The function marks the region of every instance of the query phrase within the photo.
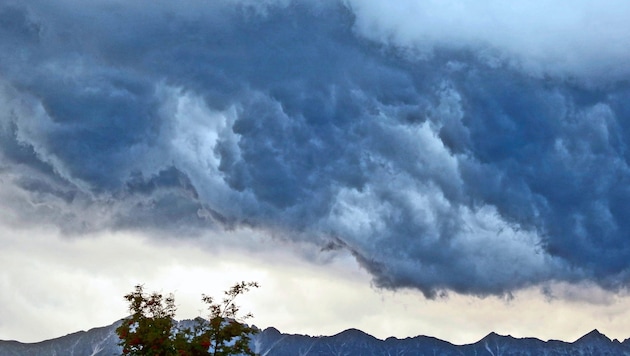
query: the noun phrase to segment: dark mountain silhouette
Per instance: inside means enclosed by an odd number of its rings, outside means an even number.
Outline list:
[[[400,339],[393,337],[381,340],[357,329],[350,329],[332,336],[314,336],[291,334],[284,334],[274,328],[267,328],[252,338],[252,349],[262,356],[313,356],[334,355],[355,356],[398,355],[402,356],[423,355],[455,355],[459,356],[476,355],[581,355],[630,355],[630,338],[624,341],[612,340],[595,329],[574,342],[567,342],[555,340],[545,341],[534,338],[517,338],[490,333],[474,344],[456,345],[430,336],[419,336]],[[0,356],[30,356],[63,355],[86,356],[109,356],[121,354],[115,330],[119,322],[112,325],[74,333],[58,338],[36,343],[22,343],[15,341],[0,341]]]

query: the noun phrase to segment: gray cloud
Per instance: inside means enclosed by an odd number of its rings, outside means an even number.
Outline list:
[[[355,31],[368,38],[404,49],[414,56],[428,56],[436,49],[447,48],[455,50],[473,50],[480,59],[494,65],[504,64],[520,69],[537,76],[551,75],[561,77],[571,77],[596,82],[630,76],[626,64],[630,56],[625,49],[630,45],[628,34],[630,27],[626,19],[630,12],[630,5],[625,1],[609,0],[595,3],[587,0],[573,1],[569,7],[565,1],[512,1],[508,3],[496,0],[466,1],[426,1],[406,0],[393,2],[389,1],[375,1],[345,0],[356,13]]]
[[[500,294],[550,281],[594,281],[613,291],[626,286],[629,268],[627,162],[629,91],[626,81],[596,76],[600,71],[582,71],[578,79],[564,79],[564,75],[532,76],[531,68],[487,61],[487,42],[476,47],[474,39],[454,37],[460,30],[444,33],[444,41],[431,40],[431,56],[414,57],[399,48],[382,45],[380,36],[365,32],[372,8],[366,5],[296,1],[258,3],[239,1],[135,4],[99,1],[69,8],[72,2],[36,2],[3,4],[0,15],[12,19],[0,25],[0,131],[2,196],[20,223],[54,224],[70,234],[105,229],[149,229],[166,232],[181,231],[189,233],[244,224],[290,238],[311,240],[325,249],[334,246],[348,249],[373,276],[376,284],[385,288],[416,287],[430,297],[447,290],[479,295]],[[396,12],[388,9],[379,21]],[[489,43],[501,50],[503,41]]]

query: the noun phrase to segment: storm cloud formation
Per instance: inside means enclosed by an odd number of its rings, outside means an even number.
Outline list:
[[[413,8],[444,28],[443,32],[399,16],[400,29],[390,19],[406,12],[385,2],[289,1],[94,1],[89,4],[70,1],[3,2],[0,6],[0,181],[5,220],[18,224],[53,224],[69,234],[104,229],[142,229],[186,233],[248,225],[290,238],[306,239],[325,248],[347,248],[372,275],[377,286],[418,288],[429,297],[448,290],[477,295],[499,294],[552,281],[593,281],[610,290],[625,288],[630,280],[630,171],[628,164],[630,133],[630,89],[626,53],[616,49],[629,39],[617,35],[624,25],[615,22],[606,33],[587,37],[578,47],[577,20],[553,27],[545,21],[541,28],[559,28],[566,50],[539,57],[538,51],[555,48],[547,36],[521,33],[530,23],[512,31],[511,40],[485,25],[484,18],[471,19],[469,32],[449,25],[439,7]],[[479,2],[496,9],[494,1]]]

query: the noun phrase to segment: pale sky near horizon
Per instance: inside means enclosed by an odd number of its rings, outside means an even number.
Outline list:
[[[148,290],[174,291],[182,318],[199,315],[201,293],[218,293],[238,280],[256,280],[263,286],[242,299],[243,306],[254,313],[256,326],[274,326],[283,332],[330,335],[354,327],[381,338],[429,335],[460,344],[476,341],[490,332],[571,341],[595,328],[613,338],[630,338],[630,163],[630,3],[623,1],[504,1],[214,0],[150,1],[0,0],[0,338],[32,342],[114,322],[127,312],[121,296],[142,282]]]
[[[321,253],[312,248],[296,245],[289,246],[249,230],[188,240],[183,243],[175,238],[156,242],[149,237],[131,233],[101,233],[68,240],[40,229],[11,231],[2,229],[5,247],[0,253],[0,270],[5,271],[0,281],[3,292],[0,296],[2,319],[0,323],[0,340],[40,341],[95,327],[108,325],[125,315],[127,306],[122,297],[138,283],[144,284],[145,290],[174,294],[178,308],[177,317],[182,319],[204,315],[201,293],[218,296],[237,280],[258,281],[262,286],[243,296],[238,303],[244,312],[252,312],[254,317],[251,322],[261,328],[274,327],[287,334],[332,335],[350,328],[357,328],[379,338],[429,335],[458,344],[475,342],[492,331],[504,335],[573,341],[595,328],[609,337],[622,341],[630,335],[630,296],[609,294],[593,286],[554,285],[553,290],[557,297],[551,298],[535,288],[516,292],[510,300],[503,297],[480,298],[454,294],[432,300],[413,290],[390,291],[377,289],[370,284],[370,276],[347,254],[337,253],[311,258]],[[247,239],[249,247],[237,248],[225,239]]]

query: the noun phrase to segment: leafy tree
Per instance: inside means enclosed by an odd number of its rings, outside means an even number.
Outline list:
[[[257,288],[260,286],[255,282],[241,282],[234,285],[228,290],[224,292],[225,296],[221,302],[216,302],[211,296],[203,295],[202,300],[208,307],[210,313],[208,318],[209,324],[201,324],[202,336],[206,342],[210,342],[211,355],[216,356],[237,355],[242,354],[255,356],[255,354],[249,349],[250,336],[258,331],[244,323],[245,320],[253,317],[252,313],[248,313],[242,317],[239,316],[240,307],[235,304],[235,300],[238,296],[247,292],[252,288]]]
[[[250,336],[256,333],[256,329],[245,324],[244,321],[252,317],[250,313],[240,317],[240,307],[235,304],[236,297],[260,286],[255,282],[239,282],[224,292],[224,298],[218,303],[212,296],[202,295],[202,300],[207,306],[209,313],[208,319],[197,318],[195,325],[191,328],[179,328],[174,319],[176,309],[173,295],[164,296],[158,293],[146,294],[142,285],[137,285],[133,291],[123,297],[129,302],[130,317],[126,318],[116,330],[121,342],[123,355],[138,356],[193,356],[210,355],[215,356],[238,355],[256,355],[249,347]]]
[[[133,313],[130,317],[123,320],[122,325],[115,330],[121,340],[120,344],[123,349],[123,355],[175,355],[173,344],[172,332],[176,308],[174,302],[174,297],[170,295],[166,297],[159,293],[145,294],[142,285],[137,285],[134,291],[124,296],[125,300],[129,302],[129,310]]]

